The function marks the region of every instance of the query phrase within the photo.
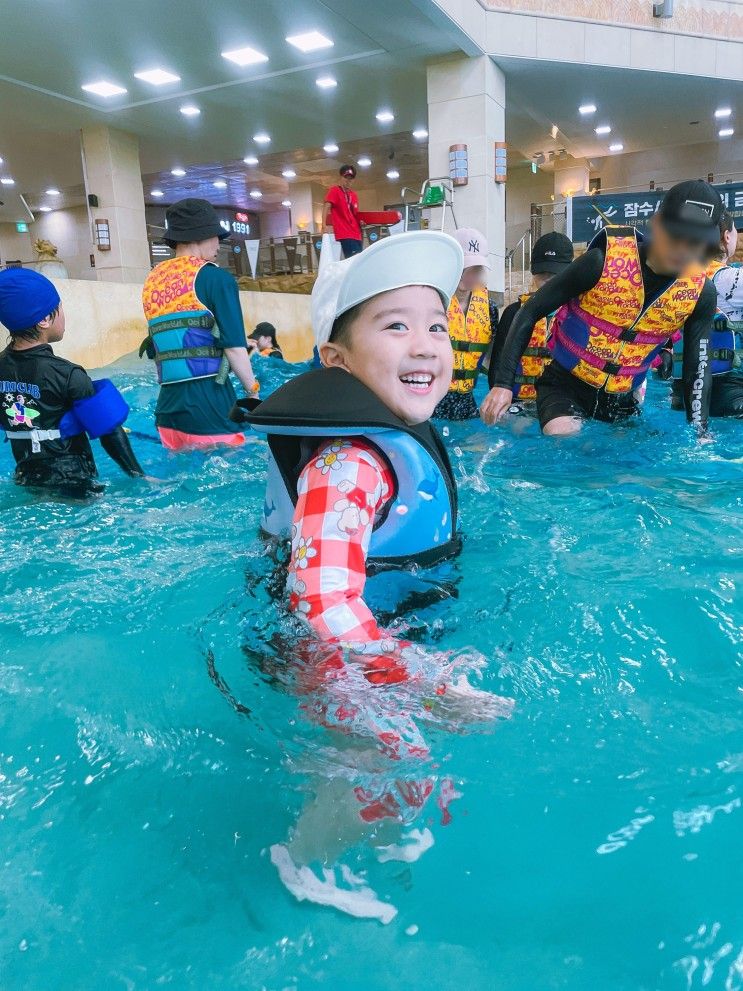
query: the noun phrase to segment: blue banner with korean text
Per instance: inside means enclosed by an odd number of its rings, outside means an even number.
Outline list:
[[[628,226],[634,226],[645,232],[665,193],[659,190],[642,192],[604,193],[592,196],[576,196],[568,199],[567,210],[567,234],[576,243],[588,243],[607,223]],[[726,209],[730,211],[735,219],[736,227],[743,230],[743,182],[713,185],[720,195]]]

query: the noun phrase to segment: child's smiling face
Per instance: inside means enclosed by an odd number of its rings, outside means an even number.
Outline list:
[[[448,330],[447,314],[439,294],[433,288],[422,286],[408,286],[380,294],[364,303],[345,334],[339,340],[328,342],[319,350],[324,365],[332,367],[343,367],[370,388],[389,409],[407,424],[414,425],[427,421],[451,384],[453,356]]]

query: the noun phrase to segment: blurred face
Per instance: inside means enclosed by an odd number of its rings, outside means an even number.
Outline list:
[[[733,257],[736,251],[738,240],[738,231],[734,226],[731,231],[724,233],[722,240],[722,245],[729,259]]]
[[[346,335],[346,342],[329,342],[320,348],[322,363],[329,367],[342,367],[363,382],[392,412],[409,425],[419,424],[430,418],[436,405],[448,391],[452,377],[453,354],[449,337],[446,311],[437,292],[430,287],[410,286],[380,294],[365,303]]]
[[[694,263],[701,262],[705,254],[706,246],[704,242],[684,239],[673,236],[668,233],[662,223],[657,213],[652,219],[652,238],[648,252],[648,262],[653,271],[660,275],[678,275]]]
[[[265,335],[262,335],[257,338],[257,344],[260,351],[272,348],[272,341],[270,337]]]
[[[459,292],[471,291],[485,284],[486,278],[486,269],[482,266],[472,266],[464,269],[460,281],[458,288]]]
[[[341,183],[342,187],[346,189],[350,189],[354,179],[354,177],[350,175],[346,176],[341,176]]]

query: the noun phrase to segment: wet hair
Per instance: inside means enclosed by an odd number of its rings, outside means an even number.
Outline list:
[[[733,214],[727,210],[723,210],[720,217],[719,226],[720,239],[717,245],[713,245],[708,249],[706,257],[707,261],[722,260],[726,257],[726,251],[723,244],[725,235],[731,232],[735,226]]]
[[[41,330],[38,323],[30,328],[15,332],[10,336],[9,340],[11,347],[14,341],[19,339],[31,342],[38,341],[41,335]],[[50,313],[44,319],[53,321],[59,313],[59,305]]]

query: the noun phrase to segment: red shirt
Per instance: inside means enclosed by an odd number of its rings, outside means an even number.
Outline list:
[[[340,186],[334,186],[328,191],[325,202],[331,204],[331,208],[329,221],[332,226],[336,240],[350,239],[361,240],[362,236],[360,224],[356,216],[359,208],[358,198],[354,190],[346,190]]]

